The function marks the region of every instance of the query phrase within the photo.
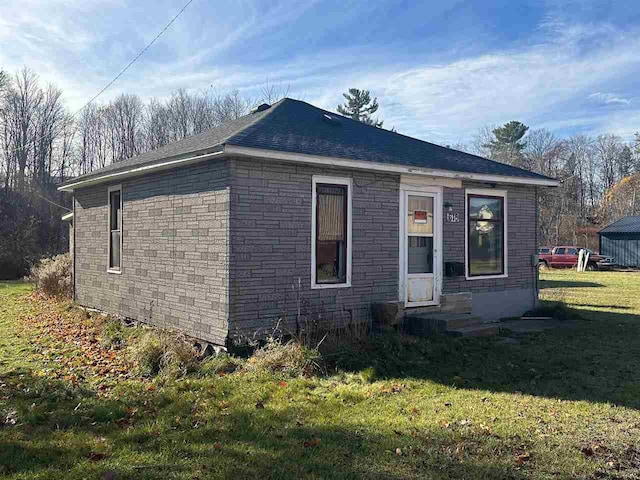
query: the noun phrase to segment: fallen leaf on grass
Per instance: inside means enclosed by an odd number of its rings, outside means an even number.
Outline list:
[[[530,453],[525,451],[522,451],[515,454],[515,462],[517,466],[521,466],[525,463],[530,461],[531,457]]]
[[[607,454],[608,449],[599,442],[591,442],[581,448],[581,451],[585,456],[590,457],[597,455]]]
[[[106,454],[102,452],[90,452],[87,456],[88,459],[92,461],[99,461],[103,460],[106,456]]]
[[[320,439],[316,437],[315,437],[310,440],[306,441],[303,442],[303,446],[306,448],[316,447],[320,445]]]

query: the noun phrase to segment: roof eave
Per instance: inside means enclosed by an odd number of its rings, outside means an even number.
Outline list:
[[[242,156],[286,161],[342,167],[402,174],[411,174],[442,178],[448,178],[464,180],[472,180],[485,182],[514,184],[538,186],[556,187],[560,185],[560,181],[549,178],[522,177],[472,173],[447,170],[432,169],[428,168],[349,159],[334,157],[329,157],[312,155],[231,145],[227,144],[224,149],[224,153]]]
[[[150,173],[193,164],[208,160],[223,155],[224,151],[223,147],[219,147],[214,151],[210,148],[203,151],[193,152],[185,156],[165,158],[154,162],[112,172],[105,172],[104,174],[77,181],[72,180],[59,186],[56,190],[71,192],[78,188],[82,188],[115,180],[122,180],[128,178],[144,175]]]
[[[75,189],[143,175],[150,173],[193,164],[230,154],[240,156],[278,160],[293,162],[333,166],[391,173],[420,175],[441,178],[445,178],[486,182],[555,187],[560,186],[560,181],[554,179],[483,174],[434,169],[404,165],[391,164],[334,157],[320,156],[231,145],[220,145],[213,153],[211,148],[176,158],[167,158],[151,163],[113,172],[109,172],[82,180],[66,182],[58,187],[59,191],[73,192]]]

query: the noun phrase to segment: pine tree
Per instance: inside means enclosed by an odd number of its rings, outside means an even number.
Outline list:
[[[494,138],[483,146],[489,149],[490,155],[493,159],[512,165],[517,165],[521,164],[522,158],[522,152],[527,143],[521,140],[528,131],[529,127],[518,121],[510,121],[502,126],[492,130]]]
[[[377,127],[381,128],[384,122],[371,117],[378,110],[379,106],[376,97],[372,101],[369,90],[361,90],[354,88],[350,88],[348,92],[343,94],[344,98],[348,101],[343,105],[338,105],[337,110],[340,114],[361,122]]]

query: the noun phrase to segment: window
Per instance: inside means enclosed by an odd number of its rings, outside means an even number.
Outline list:
[[[548,248],[540,248],[539,251],[540,254],[546,254],[550,253],[550,249]]]
[[[108,267],[107,271],[111,273],[121,273],[122,228],[122,190],[120,185],[109,187],[108,192],[109,209],[108,220],[109,229],[108,232],[109,236],[108,245]]]
[[[559,255],[564,255],[565,253],[565,248],[557,248],[554,253],[554,254]]]
[[[502,276],[507,276],[506,255],[506,192],[491,190],[467,190],[467,277],[469,279]]]
[[[351,282],[351,179],[313,176],[312,199],[312,288],[349,287]]]
[[[578,250],[574,248],[570,248],[567,250],[567,254],[569,255],[573,255],[577,256],[578,254]]]

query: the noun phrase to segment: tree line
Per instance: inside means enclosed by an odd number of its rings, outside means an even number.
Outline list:
[[[67,230],[59,218],[72,207],[70,196],[56,190],[57,184],[68,179],[162,146],[246,115],[254,105],[264,102],[272,103],[287,94],[288,89],[278,85],[265,85],[256,99],[247,98],[236,91],[222,93],[214,91],[189,92],[183,89],[176,90],[168,98],[143,101],[138,95],[122,94],[107,102],[89,104],[78,112],[71,111],[64,103],[62,90],[52,85],[43,85],[36,73],[26,67],[13,75],[0,71],[0,279],[24,275],[31,264],[42,256],[64,251],[67,244]]]

